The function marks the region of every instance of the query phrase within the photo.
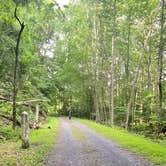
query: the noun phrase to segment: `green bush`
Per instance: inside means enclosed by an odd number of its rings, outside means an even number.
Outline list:
[[[13,139],[11,140],[15,139],[13,140],[18,140],[20,136],[20,130],[18,129],[13,130],[11,127],[6,127],[8,126],[4,127],[0,127],[0,139],[1,137],[0,141],[8,140]]]

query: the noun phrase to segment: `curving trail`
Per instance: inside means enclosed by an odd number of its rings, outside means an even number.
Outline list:
[[[78,122],[73,120],[69,121],[68,119],[62,118],[61,119],[60,126],[60,130],[58,139],[52,151],[49,155],[48,157],[48,161],[47,165],[50,166],[152,166],[152,163],[148,161],[149,160],[140,157],[135,154],[133,154],[130,152],[121,148],[115,143],[105,138],[92,130],[86,126]]]

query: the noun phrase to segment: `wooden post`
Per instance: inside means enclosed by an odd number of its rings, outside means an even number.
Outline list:
[[[29,110],[29,114],[32,110],[31,104],[30,103],[28,106]]]
[[[39,117],[39,104],[36,104],[36,108],[35,119],[36,123],[38,123]]]
[[[22,148],[24,148],[25,149],[29,147],[29,120],[28,113],[27,112],[23,112],[22,114],[21,121],[21,133],[22,131],[21,135],[22,143]]]

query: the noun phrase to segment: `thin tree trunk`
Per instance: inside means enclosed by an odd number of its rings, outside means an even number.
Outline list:
[[[110,125],[113,126],[114,124],[114,76],[115,60],[115,29],[116,23],[115,25],[116,17],[116,0],[114,0],[113,9],[114,14],[113,15],[113,26],[112,41],[112,56],[111,71],[111,97],[110,101],[111,99],[110,104]]]
[[[99,34],[98,32],[99,36],[98,34],[99,38],[99,45],[100,59],[101,57],[100,63],[101,61],[100,67],[101,65],[100,72],[100,83],[101,97],[100,95],[101,108],[102,118],[103,122],[107,121],[107,117],[106,108],[105,99],[104,97],[105,95],[104,85],[105,86],[104,80],[105,82],[104,69],[104,58],[106,53],[105,48],[106,45],[105,42],[104,27],[102,27],[102,21],[100,16],[99,19]]]
[[[152,70],[151,72],[152,58],[152,48],[151,43],[152,45],[151,39],[151,37],[149,41],[148,54],[148,70],[147,68],[148,74],[148,92],[152,92],[153,94],[153,89],[152,91],[153,87],[151,81],[151,74]],[[152,104],[153,102],[151,97],[149,100],[149,107],[148,105],[149,112],[147,121],[149,122],[149,119],[151,115],[152,111]]]
[[[128,129],[129,117],[131,111],[135,96],[136,87],[139,74],[140,68],[142,62],[143,56],[143,52],[139,59],[137,68],[135,74],[134,81],[133,79],[132,87],[131,91],[130,98],[127,109],[126,118],[125,128]]]
[[[92,84],[93,88],[93,95],[94,107],[96,115],[96,122],[100,122],[100,118],[99,105],[98,101],[97,86],[97,70],[98,60],[97,62],[98,49],[97,45],[98,39],[98,32],[97,21],[95,13],[94,12],[93,21],[92,37],[92,49],[93,53],[92,60],[92,64],[93,76],[92,80],[93,86]]]
[[[125,88],[126,86],[125,91],[125,99],[126,97],[125,101],[126,107],[129,99],[129,89],[128,85],[129,77],[129,64],[130,50],[130,27],[131,29],[130,22],[130,17],[131,17],[129,12],[128,21],[128,27],[127,42],[127,57],[125,66],[126,80],[125,85],[126,83]]]
[[[151,58],[152,60],[151,53],[151,38],[150,41],[148,51],[148,89],[150,92],[151,88],[151,60],[152,62]]]
[[[20,25],[20,29],[17,40],[15,51],[15,63],[14,70],[13,85],[13,129],[15,129],[17,119],[16,118],[16,101],[18,89],[17,82],[18,65],[19,63],[19,47],[22,31],[23,33],[24,27],[25,27],[24,22],[21,22],[17,15],[17,6],[15,9],[14,15],[17,20],[18,21]]]
[[[165,0],[161,0],[161,8],[160,23],[160,40],[159,45],[158,58],[159,74],[158,82],[159,96],[159,122],[160,124],[162,119],[163,113],[163,107],[162,103],[163,101],[163,93],[162,82],[163,66],[163,57],[164,41],[163,37],[164,29],[164,20],[165,22],[164,18],[165,20],[164,16],[164,12]]]
[[[96,116],[95,120],[97,121],[95,122],[100,122],[101,118],[100,117],[99,107],[98,102],[98,98],[96,90],[96,85],[93,85],[93,95],[94,105]]]

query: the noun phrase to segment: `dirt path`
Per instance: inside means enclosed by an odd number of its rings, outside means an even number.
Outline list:
[[[60,133],[59,134],[58,140],[55,145],[52,151],[48,157],[48,166],[152,166],[152,164],[147,160],[137,156],[133,154],[126,150],[120,148],[116,143],[112,142],[101,136],[84,125],[80,123],[73,120],[70,121],[66,119],[61,119]]]

